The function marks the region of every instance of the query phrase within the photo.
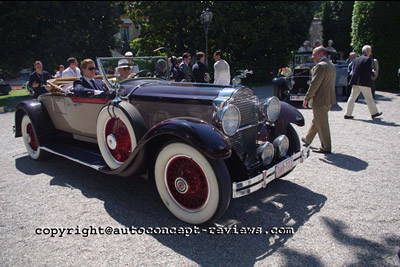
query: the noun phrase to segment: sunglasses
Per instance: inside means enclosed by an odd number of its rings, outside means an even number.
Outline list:
[[[96,70],[96,68],[94,67],[89,67],[88,69],[89,71]]]
[[[120,69],[124,70],[130,70],[130,68],[128,67],[125,67]]]

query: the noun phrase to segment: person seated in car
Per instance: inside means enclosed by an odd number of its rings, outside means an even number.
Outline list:
[[[134,78],[136,75],[136,73],[131,73],[132,64],[129,64],[128,60],[124,59],[122,59],[118,61],[118,65],[116,68],[116,75],[119,74],[119,81],[122,81],[127,79]]]
[[[166,61],[162,59],[159,59],[156,63],[155,67],[156,77],[159,78],[164,79],[166,78],[167,68],[168,65]]]
[[[100,79],[94,79],[96,71],[96,69],[94,61],[90,59],[86,59],[81,62],[81,69],[83,76],[73,82],[73,89],[74,95],[79,96],[105,95],[108,91],[107,87],[103,83]]]

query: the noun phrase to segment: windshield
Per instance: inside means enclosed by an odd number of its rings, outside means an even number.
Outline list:
[[[305,64],[314,63],[312,59],[312,54],[297,54],[299,55],[295,55],[295,65],[300,65]]]
[[[128,81],[144,79],[147,80],[150,78],[156,78],[164,80],[169,80],[169,69],[168,60],[166,56],[156,56],[152,57],[115,57],[97,58],[99,69],[107,86],[111,89],[113,83],[118,83],[122,84],[128,82]]]

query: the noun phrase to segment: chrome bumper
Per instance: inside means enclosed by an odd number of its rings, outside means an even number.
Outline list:
[[[247,180],[238,183],[234,182],[232,185],[233,190],[232,194],[232,198],[238,198],[252,193],[262,188],[266,188],[267,184],[279,177],[276,174],[276,169],[277,165],[274,166],[264,171],[256,176]],[[310,146],[302,148],[304,149],[295,154],[285,160],[286,161],[293,159],[293,167],[286,171],[289,171],[299,164],[304,162],[304,160],[308,158],[310,153]]]

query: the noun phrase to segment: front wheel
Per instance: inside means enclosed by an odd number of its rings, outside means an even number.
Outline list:
[[[162,200],[171,213],[176,217],[184,222],[191,224],[202,224],[219,218],[225,211],[229,205],[231,197],[231,185],[230,176],[225,163],[221,160],[209,160],[204,156],[198,150],[187,144],[179,142],[173,142],[163,147],[158,154],[155,164],[154,175],[157,189]]]
[[[46,155],[46,152],[41,150],[41,149],[38,142],[37,135],[30,118],[27,114],[25,114],[22,119],[21,123],[22,137],[23,135],[24,144],[30,157],[35,160],[39,160],[43,159]]]
[[[301,145],[296,131],[293,127],[292,125],[288,124],[286,131],[286,136],[288,137],[289,141],[289,146],[287,154],[289,156],[293,156],[291,155],[295,154],[301,150]],[[278,178],[282,178],[286,176],[292,171],[295,169],[293,167],[293,169],[289,171]]]

